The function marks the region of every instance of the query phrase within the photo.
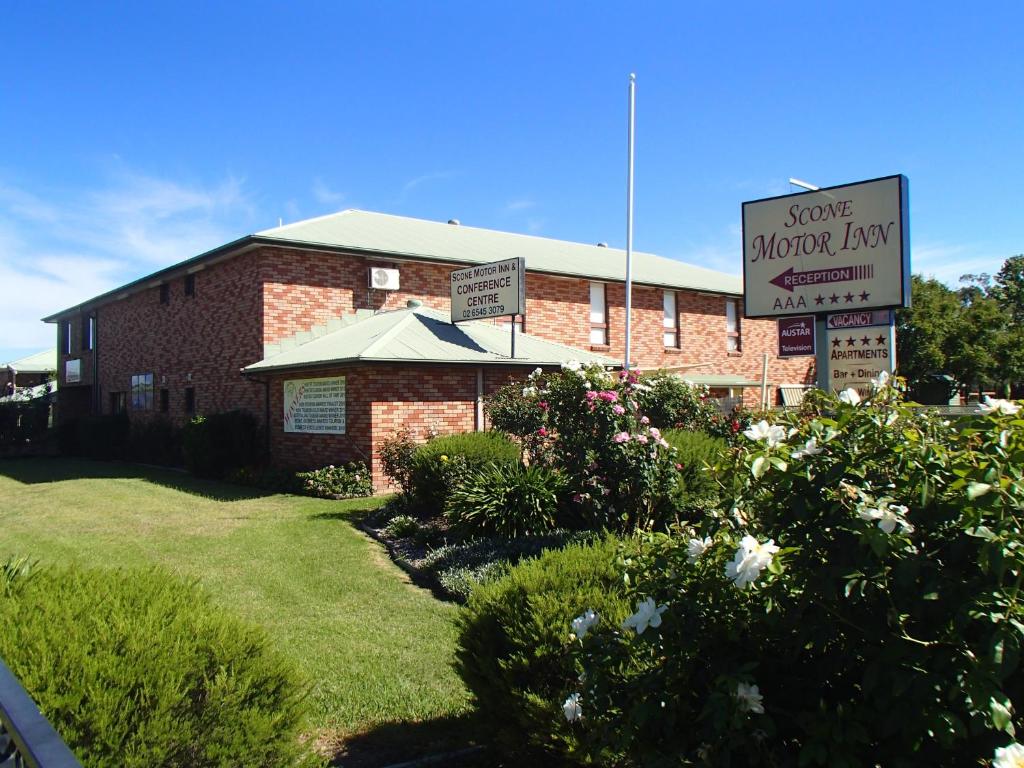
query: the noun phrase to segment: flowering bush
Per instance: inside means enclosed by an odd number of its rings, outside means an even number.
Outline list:
[[[412,437],[411,431],[403,428],[399,430],[391,437],[384,440],[378,450],[378,455],[381,461],[383,472],[393,483],[399,487],[405,496],[409,496],[412,491],[412,482],[413,462],[417,446]]]
[[[296,473],[296,478],[304,494],[324,498],[346,498],[371,495],[373,491],[372,478],[365,464],[361,462],[350,462],[343,466],[330,465],[321,469],[308,472]]]
[[[664,429],[675,428],[691,431],[709,431],[712,425],[721,415],[716,401],[708,396],[708,388],[701,385],[691,385],[676,375],[661,371],[640,376],[638,384],[634,387],[638,406],[653,426]]]
[[[1024,622],[1018,591],[1024,581],[1024,422],[1016,404],[992,401],[988,412],[953,424],[900,402],[897,393],[882,380],[876,393],[864,402],[855,394],[809,396],[802,411],[750,424],[735,458],[735,498],[730,506],[694,527],[648,535],[641,550],[623,555],[622,567],[633,614],[622,622],[580,605],[577,622],[596,625],[564,647],[575,656],[581,675],[550,697],[547,707],[562,750],[576,758],[605,764],[782,765],[976,765],[994,757],[996,766],[1015,765],[1024,683],[1019,664]]]

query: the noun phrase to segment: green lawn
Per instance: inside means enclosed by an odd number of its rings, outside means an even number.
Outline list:
[[[384,723],[409,723],[457,717],[467,711],[467,693],[452,668],[455,607],[410,584],[379,545],[354,528],[351,519],[380,500],[327,501],[286,495],[263,495],[257,491],[199,480],[184,474],[115,463],[49,459],[0,461],[0,560],[10,554],[33,556],[44,563],[72,561],[102,567],[158,565],[201,582],[227,610],[264,627],[284,652],[294,658],[312,684],[313,725],[326,741],[370,730]]]

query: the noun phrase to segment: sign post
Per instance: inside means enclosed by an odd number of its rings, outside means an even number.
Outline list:
[[[832,343],[826,323],[826,313],[853,315],[910,306],[909,192],[907,177],[898,174],[877,179],[742,203],[744,251],[744,294],[745,316],[753,318],[784,318],[814,313],[818,384],[823,389],[832,389],[834,377],[829,374],[833,361],[828,346]]]
[[[525,314],[525,258],[519,257],[457,270],[450,273],[451,323],[507,316],[511,317],[511,357],[515,358],[515,316]]]

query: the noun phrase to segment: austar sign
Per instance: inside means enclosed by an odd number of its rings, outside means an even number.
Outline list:
[[[856,311],[909,306],[909,276],[908,183],[906,177],[899,175],[858,183],[743,203],[745,313],[747,317],[766,317],[833,312]]]

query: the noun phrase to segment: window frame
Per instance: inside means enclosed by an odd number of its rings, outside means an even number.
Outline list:
[[[589,342],[592,347],[606,347],[610,346],[609,319],[607,296],[607,284],[599,281],[589,281],[589,303],[588,307],[589,329]],[[594,301],[596,288],[600,288],[601,306],[601,313],[603,320],[595,320]],[[595,331],[599,332],[602,340],[595,340]]]
[[[159,389],[158,407],[160,413],[165,414],[169,413],[169,390],[166,386]]]
[[[183,290],[185,298],[195,298],[196,294],[196,273],[189,273],[184,276],[184,285]]]
[[[732,298],[725,298],[725,305],[726,333],[726,348],[728,353],[738,355],[742,353],[742,326],[738,299]],[[730,308],[731,306],[733,316],[731,324],[730,322]]]
[[[186,415],[193,416],[197,413],[196,405],[195,386],[184,387],[184,410]]]
[[[673,290],[665,290],[663,293],[663,343],[665,349],[670,349],[677,350],[681,348],[681,342],[679,314],[678,292]],[[671,297],[672,301],[671,319],[670,317],[667,305],[667,300]],[[674,342],[670,344],[665,342],[670,341]]]
[[[127,392],[123,391],[114,391],[109,393],[110,399],[110,409],[111,415],[120,415],[127,412]]]
[[[130,391],[129,403],[131,411],[152,411],[154,408],[154,373],[144,373],[142,374],[133,374],[130,379]]]
[[[61,350],[64,355],[72,355],[72,319],[68,319],[61,322]]]
[[[170,283],[161,283],[159,287],[159,303],[162,305],[169,305],[170,301]]]
[[[87,316],[82,318],[82,324],[81,347],[82,351],[93,351],[95,344],[95,316]]]

